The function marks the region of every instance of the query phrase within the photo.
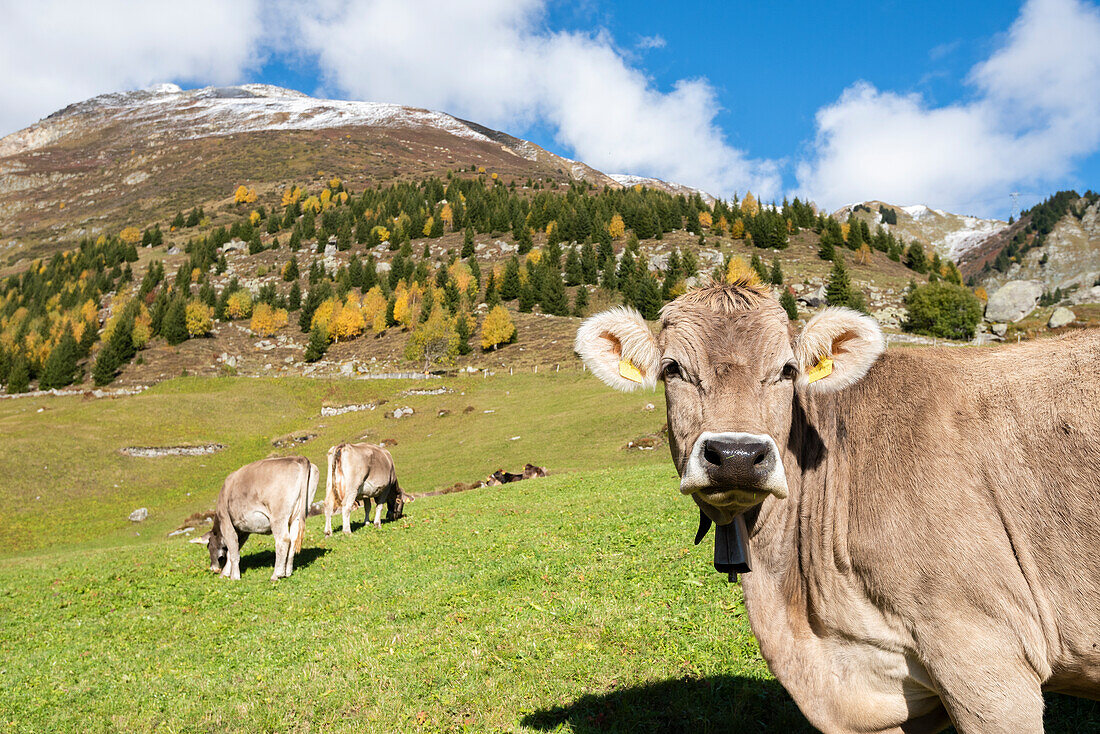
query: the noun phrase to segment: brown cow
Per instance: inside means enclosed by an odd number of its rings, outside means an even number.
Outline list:
[[[324,504],[325,520],[325,536],[331,536],[331,517],[335,507],[341,507],[343,532],[350,534],[350,513],[357,499],[363,499],[366,525],[370,523],[370,500],[375,500],[375,527],[381,527],[381,511],[383,502],[387,507],[387,520],[399,519],[403,514],[405,496],[398,483],[392,456],[385,448],[369,443],[343,443],[330,448],[328,455],[328,477]]]
[[[901,349],[885,352],[879,326],[868,317],[843,309],[825,309],[796,333],[778,302],[760,289],[743,282],[695,289],[664,308],[658,337],[632,309],[612,309],[583,322],[575,347],[593,372],[619,390],[665,383],[671,453],[681,478],[680,489],[701,507],[700,537],[712,521],[719,524],[716,565],[741,573],[748,618],[770,668],[814,725],[828,732],[935,732],[952,723],[962,732],[1040,732],[1043,728],[1043,690],[1100,698],[1100,334],[1094,331],[992,349]]]
[[[213,571],[220,571],[224,577],[240,579],[240,548],[251,533],[273,534],[276,557],[272,580],[292,575],[294,555],[300,550],[308,506],[317,488],[319,473],[316,466],[303,457],[281,457],[260,460],[241,467],[227,477],[218,496],[212,530],[205,535]]]

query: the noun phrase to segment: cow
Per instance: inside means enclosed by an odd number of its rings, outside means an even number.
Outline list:
[[[843,308],[825,308],[797,331],[775,299],[760,286],[742,280],[692,289],[663,308],[657,337],[634,309],[614,308],[583,321],[574,346],[589,369],[612,387],[627,391],[664,382],[671,454],[680,478],[679,491],[700,506],[700,538],[717,522],[716,566],[740,573],[747,615],[766,662],[812,724],[825,732],[935,732],[953,723],[960,732],[1042,732],[1044,689],[1098,699],[1100,686],[1100,333],[1092,331],[995,348],[908,348],[886,351],[879,326],[869,317]]]
[[[522,475],[523,480],[535,478],[543,478],[548,476],[547,470],[543,467],[537,466],[530,463],[527,463],[524,468]]]
[[[245,465],[228,475],[218,496],[211,531],[204,535],[211,562],[210,569],[230,579],[240,580],[240,548],[252,533],[273,534],[275,546],[275,565],[271,580],[290,576],[293,571],[294,556],[301,548],[308,506],[316,490],[319,476],[318,468],[304,457],[292,456],[264,459]]]
[[[370,500],[375,500],[374,526],[381,527],[381,512],[383,503],[387,508],[387,521],[402,518],[405,496],[398,482],[392,457],[386,449],[370,443],[342,443],[330,448],[328,452],[328,474],[324,505],[325,521],[325,536],[332,536],[331,516],[337,506],[341,509],[343,533],[350,534],[350,513],[357,499],[363,499],[366,525],[370,523]]]
[[[489,476],[486,481],[486,486],[498,486],[509,483],[521,481],[526,477],[521,473],[513,473],[498,469]]]

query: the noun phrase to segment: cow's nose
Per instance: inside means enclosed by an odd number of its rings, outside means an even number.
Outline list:
[[[753,488],[762,484],[774,469],[775,461],[771,444],[767,442],[749,439],[745,440],[707,439],[703,447],[703,457],[708,475],[715,484],[747,488]]]

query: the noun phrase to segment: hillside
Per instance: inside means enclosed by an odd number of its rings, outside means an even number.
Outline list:
[[[51,253],[65,240],[117,231],[129,223],[143,228],[181,209],[222,201],[235,185],[246,184],[262,192],[280,189],[286,184],[322,181],[338,172],[352,188],[445,175],[447,171],[480,167],[517,179],[580,180],[618,188],[616,180],[579,162],[560,157],[532,143],[446,114],[391,104],[319,99],[291,90],[260,84],[185,90],[164,83],[144,90],[104,95],[68,106],[34,125],[0,139],[0,260],[12,263],[21,257]],[[646,185],[660,187],[662,183],[651,179]]]

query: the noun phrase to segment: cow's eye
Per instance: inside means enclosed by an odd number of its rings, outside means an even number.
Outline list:
[[[785,364],[780,375],[782,380],[793,380],[797,374],[797,365],[792,361]]]
[[[681,378],[682,376],[679,364],[674,360],[665,360],[662,366],[662,378],[666,380],[672,378]]]

